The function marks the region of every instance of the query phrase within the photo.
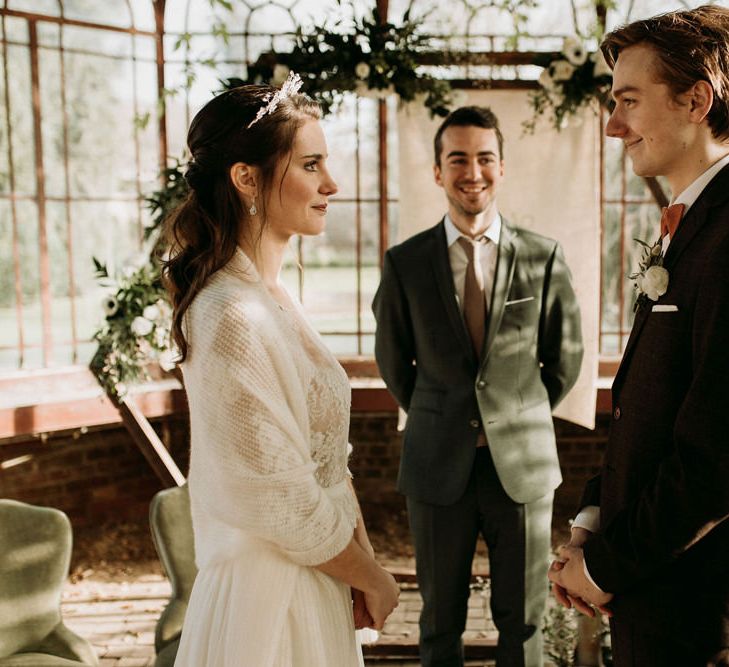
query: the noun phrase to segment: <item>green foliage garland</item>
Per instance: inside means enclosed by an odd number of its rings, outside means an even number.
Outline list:
[[[383,21],[375,8],[369,17],[352,20],[351,26],[344,25],[342,20],[336,22],[333,30],[326,27],[315,27],[305,33],[300,27],[296,30],[293,49],[287,53],[266,53],[248,68],[247,79],[228,79],[227,87],[245,83],[262,82],[280,85],[291,70],[297,72],[304,82],[303,91],[318,101],[326,113],[340,105],[344,92],[356,92],[361,95],[380,97],[396,93],[404,103],[420,99],[434,116],[446,116],[452,103],[450,83],[417,70],[417,55],[429,50],[430,38],[419,33],[419,23],[410,19],[410,11],[405,12],[401,25]]]

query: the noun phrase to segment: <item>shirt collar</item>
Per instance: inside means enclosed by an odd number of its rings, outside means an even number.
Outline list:
[[[456,242],[460,236],[464,236],[461,232],[455,225],[448,214],[446,213],[444,220],[445,231],[446,233],[447,246],[450,247]],[[484,233],[483,236],[489,239],[497,245],[499,244],[502,225],[502,219],[498,212],[493,221]]]
[[[712,165],[696,179],[676,197],[672,204],[684,204],[685,208],[684,215],[695,202],[708,184],[721,169],[729,163],[729,154]]]

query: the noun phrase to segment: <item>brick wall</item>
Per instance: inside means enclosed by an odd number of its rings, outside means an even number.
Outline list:
[[[76,527],[103,521],[146,516],[150,499],[162,486],[124,428],[118,427],[50,434],[42,440],[37,438],[0,444],[0,497],[9,497],[36,504],[58,507],[70,515]],[[405,503],[395,490],[401,437],[396,428],[397,418],[394,413],[355,413],[352,418],[350,437],[355,449],[350,465],[363,508],[388,507],[400,513]],[[558,420],[556,424],[560,457],[565,480],[555,497],[555,526],[564,524],[574,511],[585,481],[598,470],[607,435],[608,417],[599,415],[596,431],[592,431]],[[183,472],[187,470],[188,442],[186,415],[156,420],[153,424]]]
[[[124,427],[117,426],[48,434],[30,439],[0,442],[0,497],[11,498],[35,504],[57,507],[67,513],[75,526],[81,527],[99,522],[146,516],[151,498],[162,486]],[[153,422],[154,427],[180,466],[186,471],[188,451],[186,417],[169,417]]]
[[[397,431],[397,416],[391,413],[353,415],[350,436],[354,451],[350,466],[360,501],[365,505],[372,503],[389,505],[400,510],[404,503],[395,490],[395,484],[399,462],[401,436]],[[564,481],[555,494],[554,527],[565,532],[568,519],[572,517],[582,494],[585,482],[599,471],[606,442],[609,416],[598,414],[594,431],[557,419],[555,423],[559,454]]]

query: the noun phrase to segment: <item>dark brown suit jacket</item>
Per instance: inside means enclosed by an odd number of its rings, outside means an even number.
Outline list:
[[[584,546],[588,570],[601,589],[616,594],[612,605],[617,618],[626,619],[646,632],[679,633],[693,640],[697,654],[708,656],[729,645],[729,416],[729,166],[716,175],[684,217],[669,247],[664,264],[669,273],[668,291],[656,302],[642,303],[636,314],[634,326],[612,389],[613,417],[601,475],[589,483],[582,503],[593,504],[600,499],[601,531]],[[654,310],[654,306],[675,306],[678,310]]]

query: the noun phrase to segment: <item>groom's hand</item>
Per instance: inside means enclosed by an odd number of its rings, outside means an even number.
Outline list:
[[[586,602],[579,597],[571,594],[564,587],[552,580],[552,592],[559,604],[568,609],[573,607],[582,613],[592,617],[595,613],[590,604]],[[573,526],[571,530],[571,539],[567,546],[580,547],[585,543],[592,533],[585,528]],[[550,572],[557,572],[563,569],[565,561],[561,559],[552,562],[549,569]]]
[[[588,604],[596,605],[603,613],[609,613],[605,606],[612,600],[612,594],[603,592],[587,578],[584,568],[584,557],[582,548],[567,545],[560,547],[558,554],[560,563],[556,567],[557,561],[553,564],[548,573],[548,577],[552,582],[566,591],[569,598],[575,608],[589,616],[594,616],[594,612]],[[579,599],[580,604],[575,604],[575,599]]]
[[[561,571],[564,567],[565,563],[560,560],[556,560],[551,563],[548,574],[549,579],[552,581],[552,592],[559,604],[568,609],[573,608],[586,615],[592,617],[596,614],[588,602],[586,602],[579,597],[570,593],[561,585],[555,582],[552,578],[551,573]]]

